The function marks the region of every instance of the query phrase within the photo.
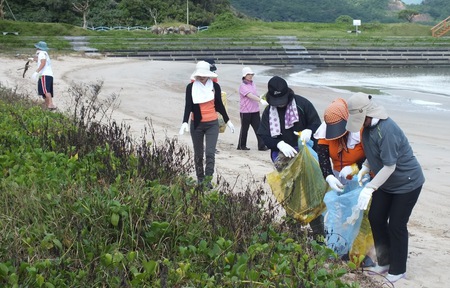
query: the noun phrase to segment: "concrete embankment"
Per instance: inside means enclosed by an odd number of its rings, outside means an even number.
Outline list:
[[[130,57],[163,61],[198,61],[207,58],[214,58],[218,64],[266,65],[273,66],[304,66],[327,67],[412,67],[416,66],[437,67],[450,67],[450,48],[446,47],[395,47],[391,48],[375,47],[335,47],[307,48],[295,37],[281,36],[279,37],[269,37],[246,41],[223,38],[187,40],[148,40],[147,49],[143,49],[141,44],[138,49],[116,50],[105,50],[100,52],[107,57]],[[99,53],[98,51],[84,51],[88,53]]]

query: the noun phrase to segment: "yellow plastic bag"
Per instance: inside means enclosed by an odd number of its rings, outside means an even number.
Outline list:
[[[368,217],[368,211],[370,210],[365,210],[363,216],[359,232],[357,236],[354,241],[350,251],[350,259],[353,260],[353,257],[357,257],[362,256],[369,255],[374,246],[373,236],[370,224]]]
[[[299,153],[290,161],[284,169],[279,172],[275,170],[267,175],[267,179],[273,193],[278,202],[283,206],[287,214],[297,220],[303,225],[307,224],[323,213],[326,207],[323,201],[324,196],[328,189],[328,185],[324,179],[318,162],[312,153],[317,156],[310,146],[306,145],[300,145]]]
[[[227,126],[224,120],[222,115],[219,113],[217,113],[218,117],[219,125],[219,133],[224,133],[226,129]],[[226,92],[222,91],[221,94],[222,101],[225,107],[226,110],[227,108],[227,96]]]

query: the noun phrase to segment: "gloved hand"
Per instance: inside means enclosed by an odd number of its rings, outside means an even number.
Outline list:
[[[331,174],[326,177],[326,181],[332,189],[339,192],[343,192],[344,188],[343,184],[333,175],[332,176]]]
[[[41,74],[37,72],[34,72],[31,77],[32,80],[37,81],[41,76]]]
[[[365,165],[362,165],[362,167],[360,171],[358,172],[357,179],[359,183],[360,186],[362,186],[363,182],[362,184],[362,180],[364,176],[364,175],[368,174],[370,171],[369,167]]]
[[[351,216],[347,217],[346,221],[345,223],[350,225],[354,225],[359,218],[361,214],[360,211],[361,211],[357,206],[353,206],[352,208],[352,212]]]
[[[184,122],[184,124],[183,122],[179,131],[179,135],[183,135],[185,131],[186,132],[189,132],[189,126],[187,122]]]
[[[310,140],[311,140],[312,130],[309,129],[305,129],[301,131],[300,138],[303,145]]]
[[[231,121],[229,120],[227,123],[227,125],[230,129],[233,134],[235,132],[235,128]]]
[[[277,147],[285,156],[289,158],[294,157],[297,153],[297,151],[292,146],[288,144],[283,141],[280,141],[277,145]]]
[[[357,207],[361,210],[365,210],[367,209],[372,196],[372,194],[375,190],[372,188],[370,188],[366,187],[362,189],[358,198],[358,200]]]
[[[347,166],[343,167],[340,172],[339,175],[339,177],[346,178],[350,175],[351,176],[356,175],[359,171],[358,165],[355,162],[354,164]]]
[[[269,105],[267,101],[264,99],[260,99],[259,103],[260,102],[263,106],[268,106]]]

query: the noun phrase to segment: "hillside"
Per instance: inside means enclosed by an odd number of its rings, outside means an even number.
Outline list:
[[[421,1],[380,0],[376,1],[368,0],[344,0],[340,1],[326,0],[321,1],[309,0],[277,0],[275,6],[271,0],[230,0],[232,6],[247,16],[266,21],[310,22],[315,22],[328,23],[333,22],[340,16],[347,15],[354,19],[360,19],[366,23],[373,22],[392,23],[404,21],[397,16],[398,11],[406,9],[412,9],[424,14],[429,14],[432,21],[437,22],[444,19],[450,15],[450,6],[446,0],[426,0],[418,5],[411,5]]]
[[[52,23],[63,23],[78,26],[150,26],[165,23],[188,23],[195,26],[211,25],[216,20],[217,16],[231,11],[240,17],[248,17],[270,22],[276,21],[289,22],[307,22],[334,23],[339,16],[346,15],[353,19],[360,19],[365,23],[389,23],[404,22],[396,15],[400,9],[412,9],[429,16],[424,24],[434,24],[450,16],[450,6],[447,0],[424,0],[418,6],[416,2],[395,0],[343,0],[339,1],[329,0],[318,1],[314,0],[217,0],[213,1],[203,0],[139,0],[132,1],[120,0],[116,1],[104,0],[89,1],[85,0],[68,1],[64,0],[54,0],[50,1],[34,0],[23,1],[19,0],[11,0],[7,1],[0,1],[0,19],[5,20]]]

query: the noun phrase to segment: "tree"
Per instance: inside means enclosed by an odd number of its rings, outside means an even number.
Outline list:
[[[415,10],[406,9],[401,11],[398,14],[398,18],[404,20],[405,20],[411,23],[414,17],[420,13]]]
[[[153,8],[147,8],[148,13],[149,11],[150,16],[154,21],[154,25],[155,25],[159,24],[157,23],[157,19],[159,14],[157,9],[156,8],[152,9]]]
[[[75,10],[76,11],[82,13],[83,19],[83,29],[87,29],[87,14],[89,10],[89,0],[87,0],[81,3],[72,3],[73,7]]]
[[[5,0],[0,0],[0,19],[3,20],[4,20],[4,16],[5,14],[3,8],[4,8],[4,4]]]

